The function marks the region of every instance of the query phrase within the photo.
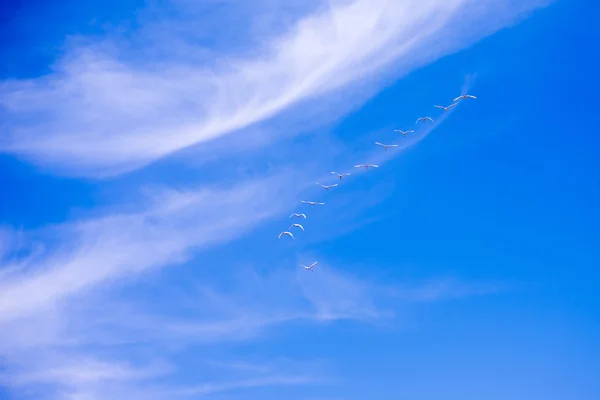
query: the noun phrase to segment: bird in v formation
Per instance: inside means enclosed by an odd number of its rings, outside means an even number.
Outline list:
[[[474,99],[478,97],[468,94],[463,94],[454,99],[453,103],[448,106],[433,105],[434,107],[447,112],[452,108],[454,108],[459,100]],[[354,168],[365,168],[366,171],[370,168],[377,168],[380,166],[373,164],[356,164]],[[430,116],[425,116],[417,119],[415,123],[416,125],[420,121],[424,123],[428,121],[435,122]],[[386,149],[399,146],[396,144],[384,144],[380,142],[375,142],[375,144]],[[301,202],[311,206],[320,205],[324,205],[325,203],[321,202],[301,200]],[[330,173],[337,176],[341,180],[345,177],[350,176],[350,173],[339,173],[334,171]],[[315,183],[328,191],[330,188],[337,187],[338,184],[325,185],[318,182]],[[319,263],[315,260],[310,266],[302,265],[301,266],[308,271],[313,271],[313,268]],[[293,234],[289,231],[284,231],[279,234],[278,238],[282,238],[284,236],[288,236],[295,239]],[[302,218],[307,219],[306,215],[303,213],[292,213],[290,217]],[[406,130],[398,129],[393,132],[398,132],[405,136],[409,133],[413,133],[413,130]],[[289,229],[298,228],[305,232],[304,228],[301,224],[295,223],[290,226]]]

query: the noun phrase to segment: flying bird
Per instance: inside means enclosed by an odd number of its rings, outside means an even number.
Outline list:
[[[303,200],[300,202],[308,204],[312,206],[317,205],[322,205],[326,204],[322,202],[306,201]]]
[[[378,165],[368,164],[361,164],[353,166],[356,168],[360,168],[365,167],[363,168],[368,169],[370,167],[374,168],[378,168],[379,167]]]
[[[375,142],[375,144],[383,147],[387,150],[390,147],[397,147],[399,146],[395,144],[389,145],[383,144],[379,142]]]
[[[293,239],[295,239],[292,233],[287,231],[284,231],[279,234],[278,238],[279,240],[282,236],[287,235],[291,237]]]
[[[476,96],[465,94],[464,94],[460,96],[455,99],[454,98],[454,102],[457,102],[458,100],[465,99],[469,98],[476,99]]]
[[[415,131],[410,130],[405,131],[401,130],[394,130],[396,132],[400,132],[404,137],[407,133],[411,133]]]
[[[293,227],[297,227],[302,229],[302,231],[306,231],[305,230],[302,225],[298,224],[292,224],[289,229],[291,230]]]
[[[311,266],[306,266],[301,264],[301,266],[307,270],[312,272],[314,267],[316,266],[318,262],[315,262],[310,265]]]
[[[302,213],[294,213],[290,215],[290,218],[294,216],[298,218],[302,218],[306,219],[306,215]]]
[[[427,122],[427,119],[431,120],[433,123],[433,119],[430,117],[420,117],[422,118],[418,118],[415,123],[416,124],[420,121]]]
[[[348,173],[340,174],[336,172],[331,172],[331,173],[336,175],[338,176],[340,180],[345,176],[348,176],[352,174]]]
[[[318,182],[315,183],[319,185],[322,187],[327,190],[329,190],[329,188],[330,188],[338,186],[338,184],[328,185],[324,185]]]
[[[455,107],[456,105],[456,103],[454,103],[446,107],[437,105],[433,106],[440,109],[442,109],[446,112],[451,108]]]

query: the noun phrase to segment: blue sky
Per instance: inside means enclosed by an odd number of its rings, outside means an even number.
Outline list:
[[[241,399],[342,400],[411,398],[416,400],[597,399],[600,394],[599,231],[600,172],[597,104],[598,30],[593,28],[598,8],[583,1],[499,0],[328,0],[234,2],[225,0],[88,1],[84,7],[71,0],[9,2],[0,13],[0,182],[0,399]],[[291,225],[290,212],[307,213],[295,240],[276,236]],[[476,94],[444,115],[432,105],[447,105],[462,92]],[[360,172],[352,166],[362,163],[380,164],[378,169]],[[434,124],[414,125],[417,116],[433,116]],[[397,149],[382,150],[372,142],[399,143]],[[314,182],[341,184],[327,193]],[[340,182],[329,171],[353,173]],[[326,205],[310,207],[299,200],[323,201]],[[393,129],[416,129],[404,138]],[[300,267],[318,261],[313,274]]]

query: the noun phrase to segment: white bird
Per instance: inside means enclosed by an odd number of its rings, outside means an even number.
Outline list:
[[[302,231],[306,231],[305,230],[302,225],[298,224],[292,224],[289,229],[291,230],[294,227],[298,227],[302,229]]]
[[[287,231],[286,231],[279,233],[278,239],[285,235],[287,235],[291,237],[293,239],[295,239],[292,233]]]
[[[400,132],[404,137],[407,133],[411,133],[415,131],[410,130],[405,131],[401,130],[394,130],[396,132]]]
[[[349,176],[352,174],[348,173],[340,174],[336,172],[331,172],[331,173],[336,175],[338,176],[340,180],[345,176]]]
[[[399,146],[395,144],[389,145],[383,144],[379,142],[375,142],[375,144],[383,147],[387,150],[390,147],[397,147]]]
[[[368,164],[358,164],[360,165],[355,165],[355,168],[360,168],[365,167],[363,168],[368,169],[370,167],[374,168],[378,168],[379,167],[378,165]]]
[[[329,185],[325,185],[321,184],[318,182],[315,183],[319,185],[322,187],[327,190],[329,190],[329,188],[335,187],[339,185],[337,184]]]
[[[319,263],[317,262],[315,262],[310,265],[311,266],[306,266],[301,264],[301,266],[307,270],[312,272],[313,268]]]
[[[302,213],[294,213],[290,215],[290,218],[294,216],[298,218],[302,218],[306,219],[306,215]]]
[[[306,201],[303,200],[300,202],[308,204],[312,206],[317,205],[322,205],[326,204],[322,202]]]
[[[458,100],[465,99],[469,98],[476,99],[476,96],[465,94],[464,94],[460,96],[455,99],[454,98],[454,102],[457,102]]]
[[[446,107],[437,105],[433,106],[436,108],[442,109],[446,112],[451,108],[455,107],[456,105],[456,103],[454,103]]]
[[[427,119],[432,120],[430,121],[434,122],[432,118],[430,117],[420,117],[422,118],[418,118],[415,123],[416,124],[420,121],[427,122]]]

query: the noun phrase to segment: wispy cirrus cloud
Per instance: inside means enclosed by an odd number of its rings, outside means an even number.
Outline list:
[[[337,320],[371,321],[395,316],[388,300],[411,301],[438,300],[480,293],[477,289],[452,281],[418,283],[387,290],[321,261],[318,280],[304,270],[290,269],[299,254],[294,254],[266,274],[253,265],[232,283],[225,283],[206,273],[188,293],[154,292],[143,285],[146,277],[169,266],[196,265],[203,250],[241,238],[298,202],[311,168],[300,173],[284,170],[273,176],[236,181],[240,174],[228,176],[231,187],[198,185],[184,191],[152,186],[143,202],[95,210],[95,216],[32,232],[1,231],[0,252],[0,354],[9,366],[0,376],[4,383],[36,398],[79,399],[167,399],[196,397],[269,386],[315,384],[315,377],[280,368],[276,370],[246,369],[238,378],[226,381],[205,379],[181,382],[177,379],[184,367],[178,363],[177,352],[229,342],[247,342],[268,334],[274,327],[293,322],[314,324]],[[242,18],[261,19],[249,32],[261,36],[249,48],[226,50],[227,44],[195,46],[207,28],[196,21],[159,13],[131,37],[94,39],[71,42],[49,76],[23,81],[0,82],[1,150],[18,154],[68,175],[105,176],[131,171],[189,146],[210,141],[288,112],[283,124],[291,135],[299,131],[297,124],[331,120],[357,104],[391,79],[465,46],[515,20],[544,1],[457,0],[437,1],[316,1],[299,9],[263,8],[272,14],[257,17],[249,13]],[[353,87],[348,102],[328,104],[329,95]],[[177,1],[173,5],[193,12],[199,5]],[[244,147],[250,139],[238,134],[233,146]],[[268,28],[267,20],[277,20],[281,29]],[[372,160],[380,162],[391,156],[390,152]],[[419,140],[430,131],[424,130],[413,140]],[[326,113],[318,108],[327,103]]]
[[[155,268],[183,261],[189,257],[189,250],[230,240],[240,235],[258,223],[281,212],[292,200],[293,193],[281,190],[281,176],[238,185],[231,189],[208,189],[180,191],[153,188],[154,204],[145,206],[145,211],[130,213],[116,213],[40,231],[40,238],[51,236],[53,249],[34,263],[24,263],[20,268],[12,267],[12,272],[5,272],[0,284],[0,320],[16,315],[22,315],[42,307],[50,307],[67,296],[119,277],[140,273],[147,269]]]
[[[0,86],[0,104],[3,108],[4,132],[0,142],[0,149],[16,153],[69,174],[103,176],[130,171],[185,147],[208,141],[272,117],[296,104],[316,101],[339,89],[368,82],[371,89],[359,91],[355,88],[353,97],[360,99],[375,86],[458,49],[516,20],[529,10],[547,4],[542,0],[515,1],[485,0],[418,1],[357,0],[325,2],[311,13],[302,15],[287,31],[269,37],[249,55],[241,56],[223,51],[209,67],[191,47],[166,59],[164,52],[118,52],[110,39],[73,45],[55,65],[53,74],[28,81],[5,81]],[[169,36],[169,41],[153,40],[154,46],[176,49],[194,35],[194,27],[185,24],[175,37]],[[151,33],[141,30],[137,40]],[[121,39],[118,45],[127,48]]]

